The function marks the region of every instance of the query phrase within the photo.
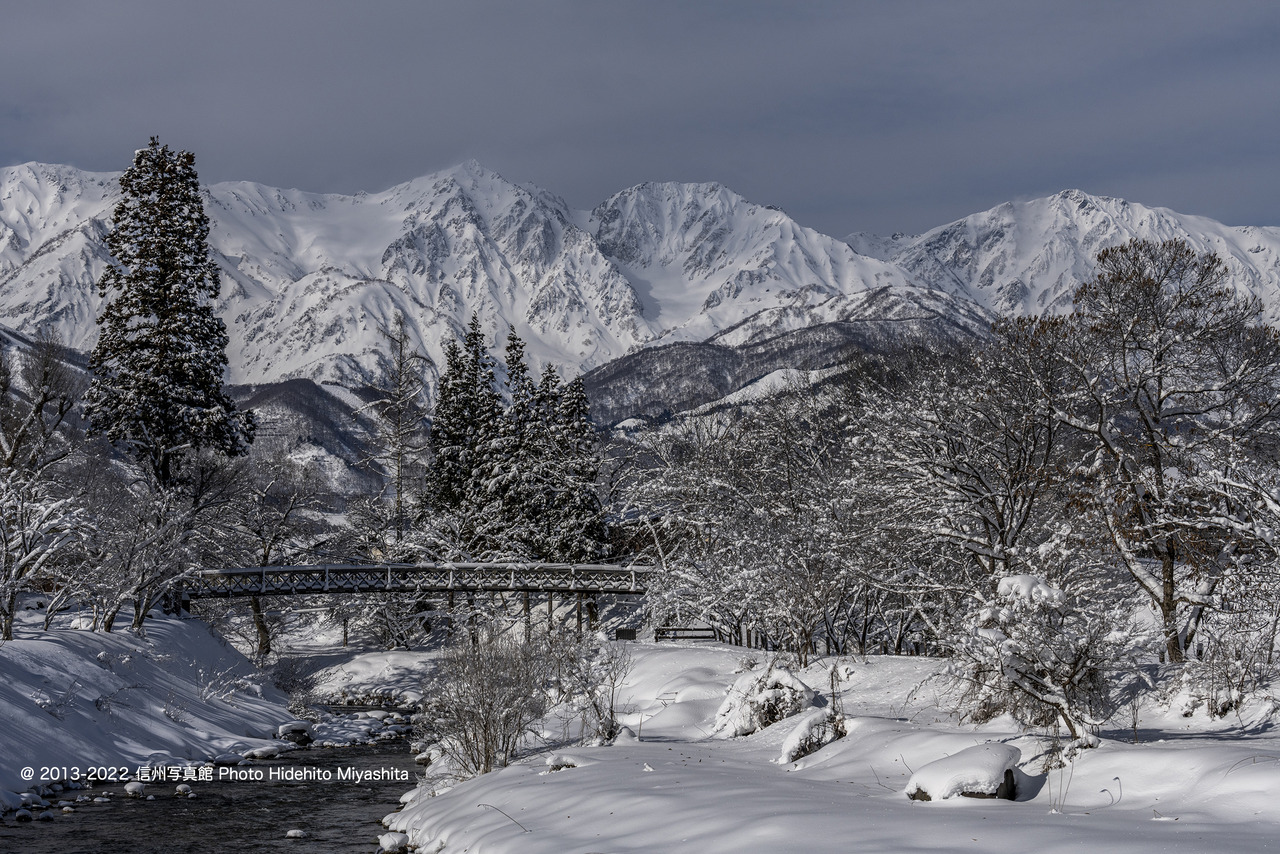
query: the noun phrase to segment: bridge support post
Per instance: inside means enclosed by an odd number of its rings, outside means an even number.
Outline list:
[[[548,634],[554,634],[554,593],[548,589],[547,597]]]
[[[576,617],[576,631],[579,638],[582,636],[583,618],[583,592],[578,592],[576,596],[576,603],[575,607]]]
[[[524,639],[526,644],[531,643],[531,633],[532,629],[530,599],[530,592],[526,589],[523,593],[523,611],[524,633]]]
[[[467,599],[468,614],[467,617],[467,625],[469,638],[473,646],[478,646],[479,640],[477,626],[477,615],[475,603],[475,592],[469,592]]]
[[[599,626],[599,620],[598,607],[596,595],[592,594],[587,600],[587,608],[588,630],[593,632],[597,630]]]

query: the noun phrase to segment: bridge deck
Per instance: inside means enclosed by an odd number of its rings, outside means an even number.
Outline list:
[[[190,599],[255,596],[375,592],[539,592],[640,594],[646,592],[648,579],[654,567],[641,565],[515,563],[442,563],[428,564],[279,566],[199,571],[184,583],[181,593]]]

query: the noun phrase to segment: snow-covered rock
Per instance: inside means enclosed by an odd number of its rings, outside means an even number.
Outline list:
[[[915,800],[944,800],[955,796],[1013,799],[1015,795],[1015,776],[1013,770],[1021,758],[1021,751],[1015,746],[1002,743],[986,743],[968,748],[923,766],[913,773],[905,790],[906,795]]]
[[[408,850],[409,838],[407,834],[396,832],[380,834],[378,841],[382,854],[401,854]]]
[[[284,740],[300,746],[307,746],[313,741],[312,724],[304,720],[295,720],[280,725],[277,729],[276,738]]]

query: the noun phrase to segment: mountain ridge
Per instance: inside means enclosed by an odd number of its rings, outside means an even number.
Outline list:
[[[1097,251],[1131,238],[1185,238],[1196,250],[1218,252],[1232,269],[1237,286],[1262,298],[1272,321],[1280,315],[1280,228],[1228,227],[1209,219],[1069,189],[1041,199],[1008,202],[915,236],[848,235],[843,241],[801,226],[776,207],[751,202],[719,183],[648,182],[619,191],[590,210],[575,210],[556,194],[533,185],[512,183],[474,160],[373,193],[320,194],[241,181],[207,185],[202,189],[211,224],[210,249],[224,277],[219,309],[228,326],[231,382],[254,385],[300,378],[358,388],[383,369],[381,336],[398,311],[407,317],[412,338],[439,366],[444,345],[476,313],[499,347],[510,329],[522,336],[535,367],[553,365],[570,375],[597,369],[647,348],[680,342],[745,347],[824,324],[875,325],[875,338],[981,335],[994,315],[1068,311],[1072,289],[1090,274]],[[52,325],[66,344],[82,351],[91,348],[102,298],[93,286],[110,260],[104,242],[117,192],[116,173],[93,173],[55,164],[30,163],[0,169],[0,323],[27,334]]]

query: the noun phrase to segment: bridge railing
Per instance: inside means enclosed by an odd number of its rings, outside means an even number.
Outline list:
[[[224,598],[255,595],[260,596],[334,593],[393,592],[500,591],[519,592],[644,593],[653,567],[645,565],[534,563],[431,563],[427,564],[337,564],[260,567],[201,571],[194,574],[183,585],[182,593],[188,598]]]

